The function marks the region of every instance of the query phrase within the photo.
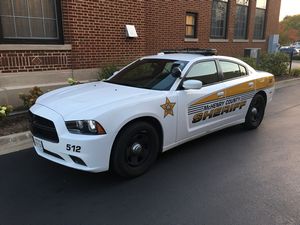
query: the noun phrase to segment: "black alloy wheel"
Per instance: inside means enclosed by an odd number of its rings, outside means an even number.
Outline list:
[[[155,161],[158,155],[160,146],[159,137],[155,128],[150,124],[146,122],[141,121],[132,124],[124,128],[118,136],[115,141],[112,152],[111,159],[111,169],[117,174],[124,177],[135,177],[141,175],[146,172]]]
[[[263,119],[265,110],[266,103],[264,98],[262,95],[258,94],[254,96],[250,104],[245,120],[244,126],[248,129],[254,129],[258,127],[261,123]]]

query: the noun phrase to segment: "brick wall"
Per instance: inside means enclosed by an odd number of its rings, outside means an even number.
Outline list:
[[[76,0],[62,1],[62,5],[65,42],[72,45],[72,61],[73,69],[91,68],[100,67],[104,65],[112,63],[121,64],[127,63],[143,55],[145,47],[145,12],[144,1],[116,1]],[[125,24],[131,24],[135,25],[139,36],[137,39],[129,39],[125,37]]]
[[[70,56],[70,51],[31,51],[25,50],[27,51],[0,51],[0,73],[9,73],[28,72],[39,71],[54,70],[71,69]]]
[[[122,65],[144,55],[155,54],[163,49],[186,48],[216,48],[220,54],[236,56],[243,55],[244,48],[260,48],[266,52],[269,34],[278,34],[278,22],[280,6],[280,0],[269,0],[266,22],[266,41],[257,43],[252,41],[255,13],[255,1],[250,1],[250,13],[248,25],[248,42],[236,43],[233,39],[235,10],[235,0],[229,0],[228,33],[226,42],[217,42],[209,40],[212,0],[167,1],[145,0],[120,1],[116,0],[108,1],[100,0],[62,0],[62,16],[65,44],[72,45],[72,50],[52,51],[0,51],[0,73],[72,69],[99,68],[105,65],[113,63]],[[185,12],[198,12],[197,42],[191,42],[185,41]],[[125,24],[132,24],[136,26],[139,37],[135,39],[125,38]]]
[[[216,48],[220,54],[235,56],[242,56],[245,48],[260,48],[264,51],[267,50],[269,34],[278,34],[279,28],[279,22],[280,0],[269,0],[267,12],[266,25],[266,42],[253,42],[253,36],[256,1],[249,1],[248,38],[248,42],[234,42],[234,28],[236,9],[236,1],[232,0],[228,3],[229,9],[227,35],[227,41],[222,42],[210,41],[210,31],[212,0],[205,0],[175,1],[160,1],[150,0],[146,2],[146,54],[154,54],[163,49],[182,48]],[[191,12],[198,13],[197,30],[198,42],[189,42],[185,41],[185,16],[186,12]]]

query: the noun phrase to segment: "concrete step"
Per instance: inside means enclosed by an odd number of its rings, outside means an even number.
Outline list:
[[[23,102],[19,97],[19,96],[21,93],[28,94],[29,90],[33,88],[33,86],[31,85],[26,85],[22,86],[17,86],[4,88],[0,89],[0,105],[3,104],[7,104],[11,105],[15,108],[22,106],[23,106]],[[35,85],[37,86],[41,88],[41,89],[44,93],[49,91],[69,85],[67,82],[61,82],[61,83],[41,84]]]
[[[46,92],[52,90],[69,85],[67,82],[68,78],[72,77],[76,80],[78,80],[83,83],[97,80],[97,77],[99,69],[95,68],[95,69],[68,70],[61,70],[47,71],[33,72],[11,73],[0,73],[0,105],[5,104],[11,104],[15,109],[23,105],[23,102],[19,98],[19,94],[23,93],[26,94],[35,86],[37,86],[41,88],[43,92]]]

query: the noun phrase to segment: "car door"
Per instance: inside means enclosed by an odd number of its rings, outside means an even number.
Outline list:
[[[208,60],[206,61],[200,61],[193,64],[184,77],[182,83],[187,80],[200,80],[203,84],[202,88],[186,90],[181,85],[177,91],[178,95],[178,118],[177,141],[182,141],[186,139],[202,135],[221,125],[223,116],[221,112],[222,107],[225,103],[225,87],[221,79],[217,64],[215,60]]]
[[[232,61],[225,59],[219,59],[218,61],[220,69],[222,73],[223,84],[225,89],[226,101],[224,106],[228,109],[223,110],[224,123],[228,124],[231,123],[236,123],[241,122],[245,117],[250,103],[255,93],[255,81],[253,77],[249,75],[246,67],[237,62]]]

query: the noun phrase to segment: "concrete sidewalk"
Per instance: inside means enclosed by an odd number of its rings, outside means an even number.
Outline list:
[[[18,133],[10,135],[0,137],[0,155],[2,155],[22,150],[26,149],[31,148],[33,147],[31,134],[28,130],[27,132]],[[300,84],[300,78],[297,78],[293,79],[276,82],[276,89],[278,89],[299,84]]]
[[[292,69],[300,69],[300,60],[293,60],[292,63]]]

